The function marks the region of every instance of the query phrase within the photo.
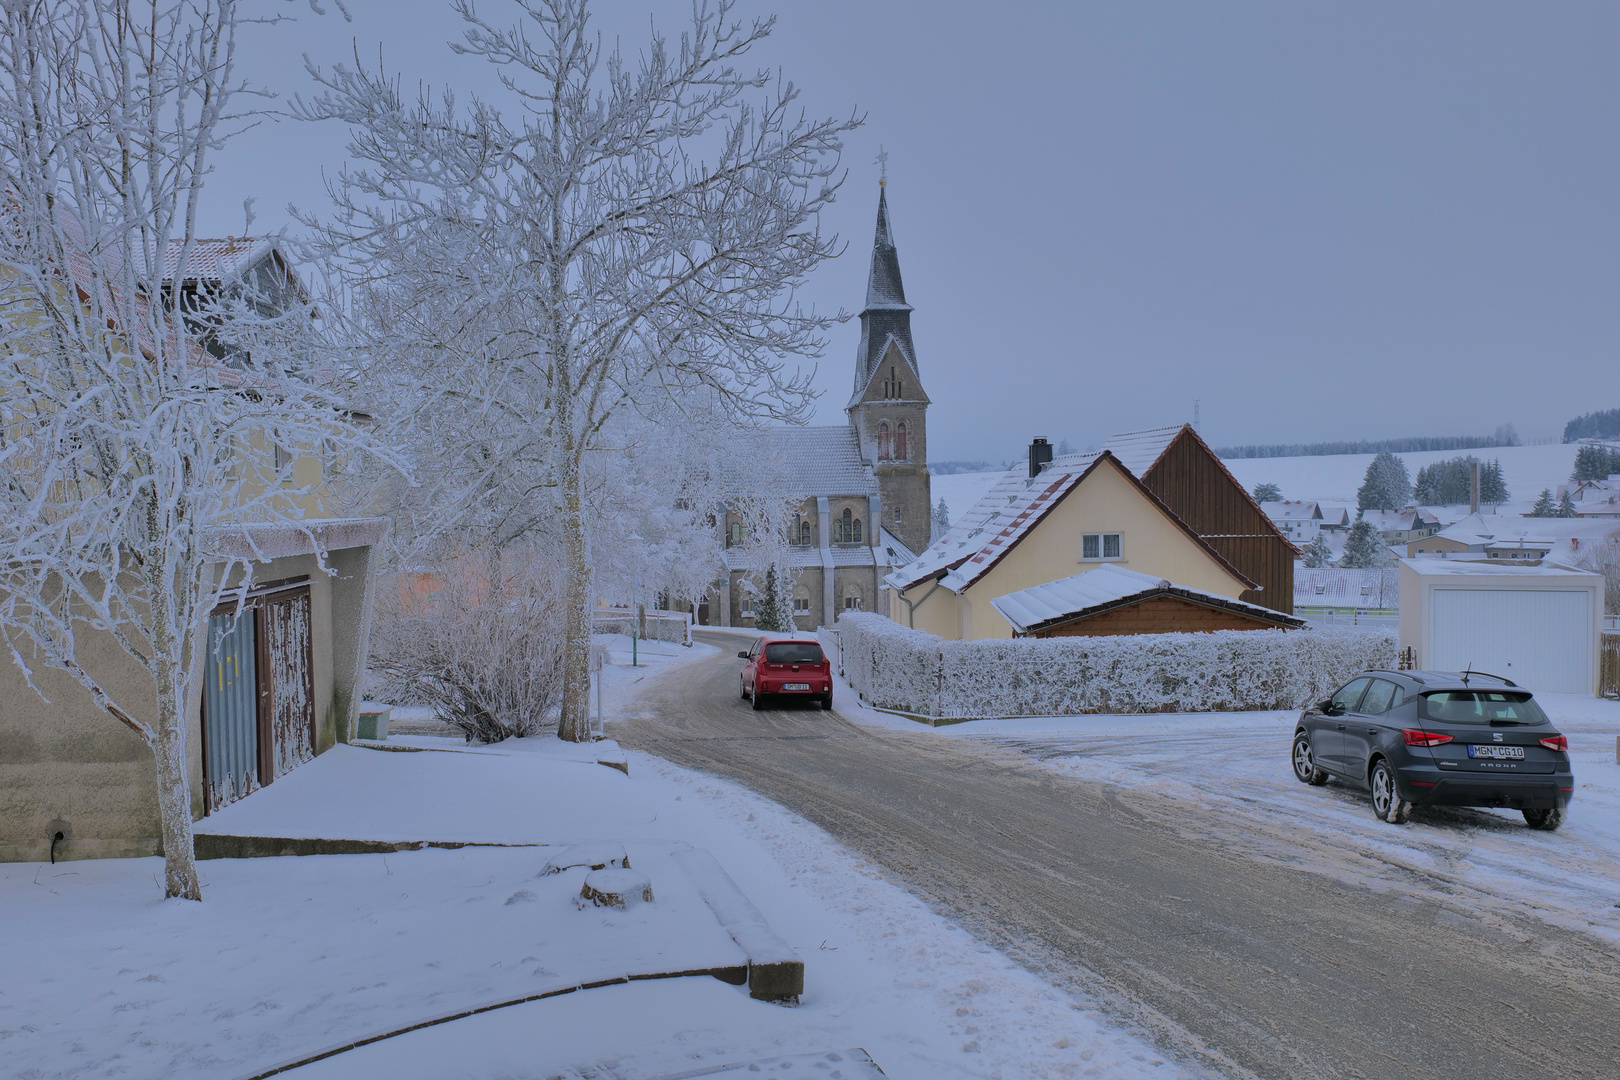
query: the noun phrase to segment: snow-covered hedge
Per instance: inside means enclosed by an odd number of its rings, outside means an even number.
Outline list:
[[[645,621],[645,639],[650,640],[686,644],[690,642],[690,615],[686,613],[671,612],[655,615],[649,612]],[[619,634],[630,637],[636,629],[637,619],[633,613],[606,615],[599,613],[594,616],[593,632],[605,634]]]
[[[1346,629],[1247,631],[1037,639],[950,641],[903,626],[875,613],[851,613],[837,620],[842,669],[851,686],[873,706],[938,719],[1119,713],[1191,712],[1297,708],[1323,698],[1358,671],[1396,666],[1394,634]]]

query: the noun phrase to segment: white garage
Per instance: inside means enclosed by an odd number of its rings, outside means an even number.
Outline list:
[[[1597,574],[1547,562],[1538,566],[1504,565],[1453,559],[1417,558],[1400,562],[1399,647],[1413,649],[1417,668],[1447,671],[1473,670],[1498,674],[1534,691],[1596,694],[1598,686],[1604,580]]]

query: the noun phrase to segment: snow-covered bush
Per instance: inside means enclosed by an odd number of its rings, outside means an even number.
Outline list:
[[[558,559],[506,558],[498,563],[464,555],[434,574],[399,574],[385,581],[379,591],[370,668],[382,677],[384,692],[401,703],[430,705],[437,718],[460,729],[469,740],[491,743],[555,728],[561,697],[566,616],[554,599],[563,570]]]
[[[1390,633],[1353,630],[1242,631],[1038,639],[948,641],[871,613],[848,613],[838,620],[842,668],[852,687],[874,706],[940,719],[1104,713],[1192,712],[1295,708],[1324,697],[1358,671],[1395,665],[1395,639]]]

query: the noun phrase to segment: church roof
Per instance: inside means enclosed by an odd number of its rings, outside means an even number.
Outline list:
[[[886,188],[881,188],[871,266],[865,306],[866,310],[881,309],[899,309],[912,310],[906,302],[898,260],[897,250],[893,241],[886,199]]]
[[[851,424],[825,426],[772,428],[766,434],[768,449],[781,473],[780,492],[795,499],[817,496],[877,496],[879,489],[872,467],[862,460],[856,429]]]

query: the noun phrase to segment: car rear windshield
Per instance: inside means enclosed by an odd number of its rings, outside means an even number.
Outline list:
[[[819,644],[812,642],[779,642],[766,645],[765,658],[767,662],[781,664],[808,663],[820,663],[823,659],[822,649]]]
[[[1538,724],[1547,722],[1546,716],[1528,693],[1497,691],[1445,691],[1422,695],[1424,717],[1437,721],[1456,723],[1488,723],[1493,721],[1509,723]]]

